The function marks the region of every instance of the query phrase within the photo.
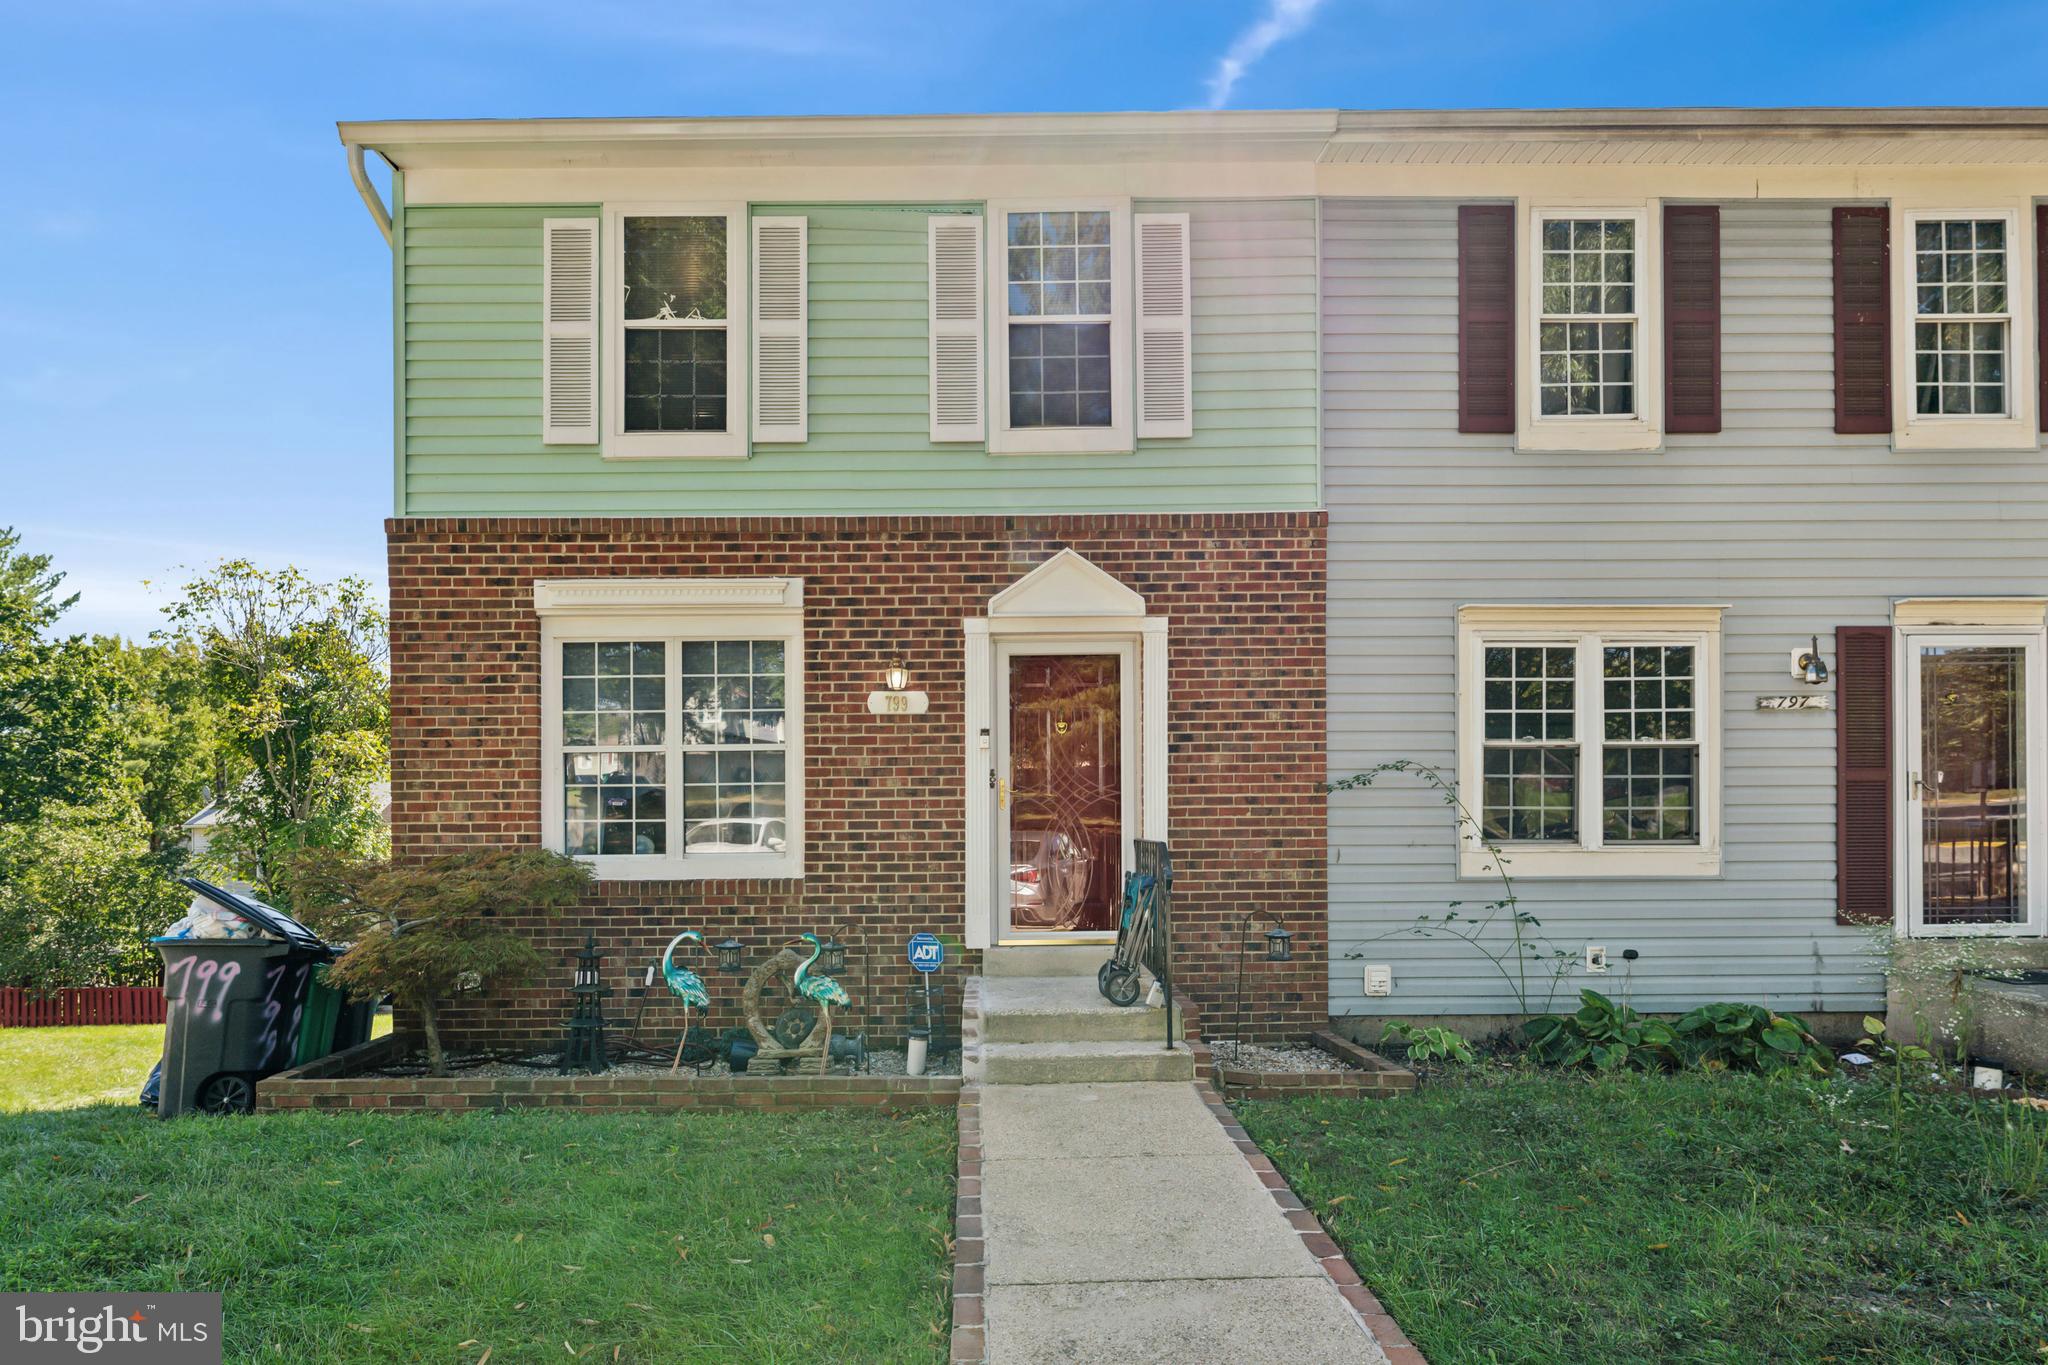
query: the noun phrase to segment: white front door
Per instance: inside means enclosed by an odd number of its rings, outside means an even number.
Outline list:
[[[2048,706],[2044,706],[2041,633],[2034,630],[1906,629],[1900,635],[1899,706],[1900,724],[1902,886],[1908,932],[1918,935],[2041,932],[2048,893],[2034,855],[2048,845],[2048,809],[2031,789],[2048,768]]]
[[[1115,935],[1124,869],[1130,865],[1139,784],[1133,647],[1129,642],[1035,639],[997,644],[994,661],[995,707],[992,807],[994,943],[1087,941]]]

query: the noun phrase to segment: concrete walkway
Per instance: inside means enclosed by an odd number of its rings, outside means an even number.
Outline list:
[[[1362,1325],[1191,1083],[987,1085],[980,1092],[986,1348],[989,1362],[1319,1362],[1387,1365],[1388,1357]]]

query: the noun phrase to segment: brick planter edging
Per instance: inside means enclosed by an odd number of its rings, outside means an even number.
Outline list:
[[[1417,1087],[1416,1073],[1332,1032],[1317,1030],[1309,1036],[1310,1043],[1360,1069],[1315,1072],[1261,1071],[1232,1065],[1220,1055],[1212,1058],[1215,1084],[1239,1098],[1276,1099],[1305,1094],[1355,1098],[1379,1097],[1409,1093]],[[1198,1054],[1197,1069],[1200,1074],[1203,1055],[1211,1051],[1205,1043]]]
[[[394,1112],[498,1111],[523,1108],[586,1109],[617,1113],[681,1110],[797,1110],[865,1106],[891,1112],[956,1105],[963,1085],[959,1077],[752,1075],[731,1076],[586,1074],[565,1076],[543,1073],[527,1076],[378,1077],[347,1074],[406,1053],[414,1040],[394,1034],[267,1078],[257,1084],[257,1110],[372,1110]]]
[[[1198,1080],[1196,1088],[1204,1102],[1273,1199],[1352,1312],[1360,1327],[1378,1342],[1391,1365],[1427,1365],[1426,1359],[1365,1285],[1357,1271],[1314,1214],[1293,1191],[1214,1088]]]
[[[956,1193],[952,1293],[952,1323],[949,1358],[952,1365],[981,1365],[986,1355],[984,1291],[985,1243],[981,1208],[982,1152],[979,1110],[980,1086],[971,1083],[961,1090],[957,1110],[957,1142]]]

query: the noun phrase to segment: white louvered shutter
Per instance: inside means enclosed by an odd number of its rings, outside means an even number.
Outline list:
[[[544,246],[542,387],[543,391],[543,444],[595,444],[598,440],[598,285],[599,221],[593,218],[551,219],[543,221]]]
[[[930,439],[935,442],[982,441],[985,433],[985,390],[983,284],[982,266],[984,222],[980,216],[948,215],[928,218],[929,329],[930,333]]]
[[[754,378],[753,439],[763,442],[802,442],[807,440],[807,219],[803,217],[766,217],[753,219],[754,264],[753,279]]]
[[[1190,226],[1189,214],[1135,214],[1134,224],[1137,247],[1137,436],[1142,437],[1190,437],[1193,433]]]

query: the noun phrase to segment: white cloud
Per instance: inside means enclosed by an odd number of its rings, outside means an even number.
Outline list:
[[[1250,68],[1276,45],[1306,28],[1325,0],[1267,0],[1267,12],[1262,18],[1241,32],[1218,62],[1208,81],[1207,108],[1220,109],[1228,103],[1237,84]]]

